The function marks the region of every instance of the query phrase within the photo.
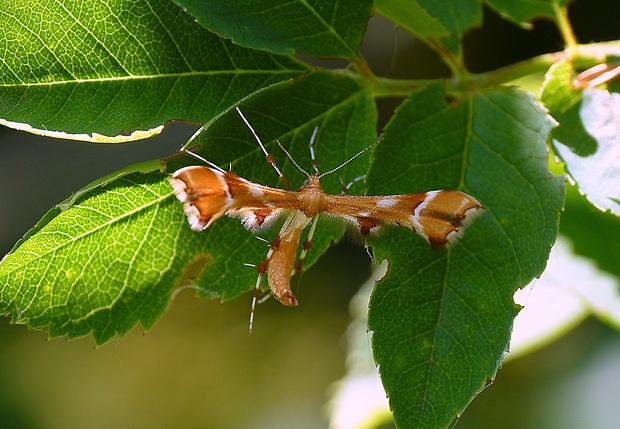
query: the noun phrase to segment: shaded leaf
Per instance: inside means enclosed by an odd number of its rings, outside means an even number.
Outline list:
[[[455,35],[460,40],[465,32],[474,26],[481,24],[482,20],[482,3],[478,0],[453,0],[438,2],[431,0],[416,0],[419,5],[430,15],[437,18],[450,32],[450,34]]]
[[[436,38],[450,36],[450,31],[441,23],[439,19],[429,14],[418,2],[403,0],[375,0],[375,7],[377,12],[394,22],[419,38]]]
[[[163,313],[174,288],[192,282],[196,283],[200,296],[221,296],[223,300],[233,299],[254,286],[257,271],[244,267],[244,263],[261,263],[268,249],[235,219],[219,219],[216,225],[201,233],[191,231],[168,182],[169,174],[155,171],[161,164],[154,162],[141,168],[118,173],[89,187],[51,211],[0,264],[0,313],[12,314],[14,321],[35,328],[48,327],[50,337],[65,336],[70,338],[92,333],[98,345],[115,336],[122,336],[138,322],[147,330]],[[325,72],[308,75],[293,85],[287,83],[271,87],[240,106],[274,154],[292,184],[300,185],[299,174],[276,148],[272,139],[278,138],[302,164],[308,165],[308,143],[314,127],[319,126],[316,150],[319,166],[326,171],[336,166],[375,140],[376,114],[370,92],[350,80]],[[205,143],[204,154],[213,149],[222,157],[235,162],[235,172],[264,183],[274,184],[278,179],[265,160],[252,136],[234,110],[207,126],[200,137]],[[313,241],[313,250],[305,262],[307,267],[334,241],[343,235],[344,225],[324,222]],[[357,177],[367,168],[367,157],[345,167],[340,173]],[[333,192],[340,192],[340,179],[334,174],[325,178],[325,189]],[[166,160],[169,171],[196,159],[187,156]],[[289,108],[280,103],[287,99],[296,103]]]
[[[357,59],[357,49],[362,40],[371,11],[372,1],[346,0],[336,2],[329,0],[289,1],[275,0],[263,0],[259,2],[249,0],[232,2],[223,0],[205,2],[198,0],[175,0],[208,29],[242,46],[271,51],[278,54],[291,55],[297,51],[319,57],[339,57],[353,59]]]
[[[515,89],[502,89],[473,95],[449,104],[444,98],[441,87],[433,86],[416,93],[400,107],[387,127],[368,177],[368,192],[374,194],[427,191],[433,189],[457,189],[472,194],[486,207],[486,213],[472,224],[462,240],[449,250],[437,253],[410,231],[394,229],[370,241],[377,261],[388,259],[390,265],[385,279],[377,284],[370,303],[369,327],[373,332],[373,351],[399,427],[447,427],[497,370],[510,337],[510,329],[517,310],[512,299],[513,293],[543,271],[551,246],[556,238],[564,191],[563,180],[548,171],[546,141],[553,122],[531,96]]]
[[[461,51],[460,45],[463,34],[471,28],[482,23],[482,4],[480,0],[452,0],[439,2],[431,0],[417,0],[413,1],[401,0],[379,0],[376,4],[378,12],[397,23],[418,37],[426,39],[431,39],[441,43],[448,47],[450,51],[459,56]]]
[[[376,113],[373,98],[368,88],[360,87],[355,81],[327,72],[317,72],[309,74],[292,86],[287,83],[276,85],[256,95],[239,106],[279,165],[294,191],[300,187],[307,177],[297,169],[277,145],[277,141],[281,142],[294,159],[308,172],[312,171],[309,154],[309,141],[314,128],[319,127],[314,148],[319,171],[326,172],[336,167],[376,141]],[[282,187],[282,183],[265,158],[250,132],[234,111],[203,127],[204,131],[191,143],[201,144],[198,153],[216,163],[228,167],[228,162],[232,161],[232,169],[246,179],[274,187]],[[303,264],[308,267],[325,251],[330,244],[340,240],[347,226],[328,217],[319,222],[312,244],[312,249]],[[342,182],[346,183],[364,174],[368,167],[369,154],[365,154],[336,172],[321,179],[321,183],[325,192],[338,195],[342,189]],[[260,263],[265,256],[267,248],[263,246],[263,251],[247,256],[243,262]],[[204,287],[217,276],[206,276],[197,282]],[[364,190],[361,183],[350,190],[351,194],[359,194]],[[270,239],[275,237],[277,228],[260,235]]]
[[[535,18],[545,17],[555,19],[556,15],[554,11],[554,4],[565,3],[567,1],[549,0],[532,0],[515,2],[511,0],[488,0],[485,2],[500,15],[518,24],[527,28],[531,27],[530,22]]]
[[[238,47],[205,30],[177,6],[167,1],[106,2],[99,0],[89,2],[86,8],[81,1],[65,0],[57,2],[23,2],[6,0],[0,7],[0,25],[3,29],[3,60],[0,66],[0,123],[15,128],[50,136],[95,141],[124,141],[142,138],[160,132],[166,122],[175,118],[201,123],[208,120],[243,97],[268,85],[298,76],[308,69],[293,59]]]

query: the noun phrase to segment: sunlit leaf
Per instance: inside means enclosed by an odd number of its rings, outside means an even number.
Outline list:
[[[585,89],[583,93],[583,98],[580,109],[580,117],[586,132],[596,141],[596,152],[588,156],[580,156],[567,147],[561,144],[556,144],[556,149],[559,155],[566,164],[568,172],[578,185],[580,189],[594,205],[602,210],[610,210],[617,215],[620,215],[620,94],[596,89]]]
[[[89,1],[87,8],[82,1],[66,0],[55,2],[26,2],[6,0],[0,3],[0,26],[3,30],[0,90],[0,124],[46,136],[101,142],[113,142],[133,140],[159,133],[167,121],[179,119],[200,123],[207,121],[243,97],[273,83],[297,77],[308,69],[302,64],[290,58],[242,48],[220,38],[204,29],[179,7],[170,2],[161,0],[150,2],[142,0],[122,2]]]
[[[258,240],[235,219],[220,219],[215,226],[201,233],[191,230],[168,181],[170,170],[197,160],[186,156],[166,160],[169,172],[156,171],[165,164],[154,162],[139,169],[131,168],[89,187],[51,211],[0,264],[0,312],[12,314],[13,321],[35,328],[47,327],[50,336],[76,337],[92,333],[97,343],[102,343],[115,336],[121,336],[138,323],[148,330],[168,306],[172,289],[194,282],[201,296],[231,299],[253,288],[257,270],[243,266],[247,263],[259,264],[267,253],[267,246]],[[304,165],[309,165],[308,143],[314,127],[319,126],[316,148],[318,166],[327,172],[375,141],[376,114],[370,93],[353,81],[324,72],[310,75],[293,85],[285,84],[269,88],[240,106],[263,138],[292,184],[299,186],[305,178],[286,158],[275,144],[276,138]],[[277,185],[278,178],[264,158],[251,133],[234,110],[205,128],[197,140],[205,142],[202,153],[225,166],[234,161],[236,172],[261,183]],[[312,251],[305,262],[307,267],[345,232],[344,225],[324,220],[317,229]],[[346,178],[355,178],[367,170],[367,155],[339,171]],[[339,177],[334,174],[324,179],[326,191],[338,193],[341,188]],[[283,101],[294,99],[296,104],[282,110]]]
[[[585,157],[595,153],[597,146],[595,139],[585,130],[580,114],[582,99],[582,89],[574,88],[572,83],[574,72],[571,61],[563,60],[554,63],[546,74],[541,95],[541,100],[554,118],[558,121],[558,126],[551,131],[553,139],[569,148],[577,154]]]
[[[552,66],[546,76],[541,98],[550,112],[558,121],[559,125],[552,133],[555,151],[566,164],[566,169],[584,195],[597,207],[602,210],[610,210],[617,215],[620,214],[620,152],[619,148],[620,114],[620,94],[592,88],[584,90],[574,87],[572,82],[573,72],[571,64],[567,61],[561,61]]]

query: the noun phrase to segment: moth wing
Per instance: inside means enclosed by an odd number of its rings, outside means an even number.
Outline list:
[[[467,194],[457,191],[431,191],[424,193],[410,194],[380,197],[376,196],[329,196],[327,206],[324,211],[329,214],[342,217],[357,227],[363,235],[378,232],[383,226],[391,224],[409,227],[433,246],[443,246],[455,243],[462,235],[464,231],[471,221],[483,212],[483,208],[477,200]]]
[[[292,192],[260,185],[242,178],[233,173],[202,166],[191,166],[180,169],[169,179],[178,199],[183,203],[185,212],[192,229],[199,231],[206,229],[216,220],[224,215],[240,218],[246,228],[252,230],[259,230],[269,226],[286,211],[298,208],[299,204],[297,199]]]

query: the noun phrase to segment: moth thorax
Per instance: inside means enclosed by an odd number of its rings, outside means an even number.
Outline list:
[[[301,211],[309,218],[316,216],[322,209],[324,202],[324,192],[321,187],[318,175],[314,175],[309,177],[302,187],[298,192],[298,197],[301,203]]]

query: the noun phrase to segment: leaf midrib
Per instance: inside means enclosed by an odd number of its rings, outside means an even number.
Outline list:
[[[275,75],[297,73],[302,74],[305,70],[291,69],[274,70],[272,69],[261,70],[253,69],[234,69],[230,70],[204,71],[197,72],[193,71],[189,72],[157,74],[153,75],[132,75],[112,77],[65,80],[27,83],[3,84],[0,89],[10,87],[27,87],[46,86],[66,84],[85,83],[94,83],[116,81],[141,80],[167,78],[173,78],[175,79],[187,77],[206,76],[227,75],[232,74],[236,76],[246,74],[264,74]]]

